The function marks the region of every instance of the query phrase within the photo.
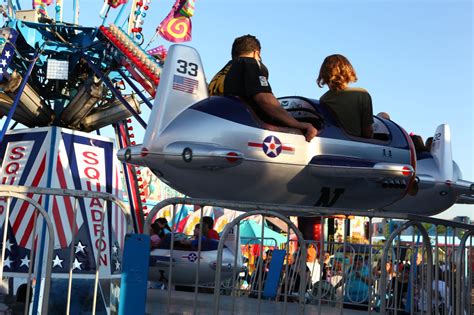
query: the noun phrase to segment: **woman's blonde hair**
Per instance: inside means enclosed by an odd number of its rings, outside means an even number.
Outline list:
[[[357,76],[351,64],[347,58],[342,55],[338,54],[334,54],[326,57],[321,66],[318,78],[317,79],[317,83],[319,87],[323,87],[326,83],[330,89],[338,91],[342,90],[346,87],[348,83],[357,81]]]

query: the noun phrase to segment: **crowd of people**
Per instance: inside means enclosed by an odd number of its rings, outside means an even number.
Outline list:
[[[367,309],[369,303],[375,309],[380,308],[381,300],[385,299],[386,310],[395,311],[399,314],[410,314],[412,309],[416,312],[427,310],[427,302],[431,301],[433,309],[437,308],[440,314],[444,314],[451,309],[450,302],[452,284],[445,280],[454,276],[453,264],[449,267],[444,266],[428,266],[421,251],[403,259],[389,259],[385,265],[386,285],[386,297],[379,296],[382,275],[383,275],[380,256],[375,262],[370,263],[368,253],[353,253],[345,255],[334,255],[329,260],[327,252],[323,259],[323,271],[317,273],[322,277],[316,281],[312,280],[312,294],[316,299],[320,293],[324,300],[335,301],[337,296],[342,297],[346,307]],[[432,299],[427,298],[427,272],[432,273]],[[312,272],[317,272],[318,268],[314,268]],[[317,265],[319,260],[315,260]]]
[[[324,252],[322,258],[318,256],[316,247],[311,243],[307,249],[306,264],[299,264],[300,256],[299,251],[287,255],[284,263],[281,267],[280,293],[299,298],[300,282],[304,281],[303,287],[308,301],[318,301],[320,297],[325,303],[344,302],[344,307],[365,310],[370,306],[374,311],[380,308],[382,298],[385,298],[385,310],[400,314],[410,314],[413,308],[414,312],[427,311],[427,303],[431,301],[433,310],[437,309],[439,314],[446,314],[450,313],[453,297],[453,285],[454,269],[454,265],[428,266],[421,252],[413,253],[408,257],[388,260],[385,266],[386,284],[385,297],[380,296],[381,277],[383,273],[380,257],[370,262],[368,253],[352,253],[333,252],[331,256],[330,252]],[[264,251],[263,259],[256,258],[254,271],[241,279],[247,284],[243,287],[248,290],[256,297],[259,290],[263,290],[270,270],[273,250]],[[432,272],[432,298],[428,300],[427,291],[427,272]]]
[[[321,257],[318,253],[318,246],[311,242],[307,247],[306,262],[301,262],[301,250],[286,253],[282,265],[276,266],[280,285],[280,293],[284,292],[298,300],[300,285],[303,281],[304,292],[312,299],[329,302],[342,301],[345,307],[365,309],[370,306],[376,311],[384,298],[386,309],[402,314],[407,314],[413,311],[426,311],[428,303],[432,303],[432,307],[437,309],[440,314],[448,314],[451,309],[454,290],[453,281],[455,265],[428,266],[421,250],[415,250],[408,254],[406,248],[402,256],[390,257],[384,266],[381,265],[381,257],[371,257],[368,252],[342,251],[323,252]],[[175,238],[174,248],[180,250],[217,250],[219,235],[213,228],[214,224],[212,217],[202,217],[202,224],[196,224],[192,238]],[[248,265],[249,259],[245,260],[247,266],[245,275],[240,280],[246,284],[241,287],[255,296],[264,289],[270,270],[274,249],[266,248],[261,256],[253,257],[252,267]],[[169,249],[171,244],[172,230],[165,218],[157,218],[151,226],[151,249]],[[427,298],[427,272],[432,273],[432,299]],[[383,274],[386,278],[385,297],[380,296],[380,287]]]

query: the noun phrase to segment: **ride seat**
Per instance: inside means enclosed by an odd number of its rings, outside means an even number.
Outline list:
[[[373,138],[377,140],[388,141],[390,133],[388,129],[379,117],[375,116],[374,115],[373,132]]]
[[[292,117],[301,122],[309,123],[313,125],[317,130],[321,130],[323,127],[323,119],[321,115],[317,112],[313,104],[309,100],[302,97],[296,96],[290,97],[282,97],[278,99],[281,105]]]
[[[323,103],[319,103],[319,107],[320,106],[325,109],[330,116],[331,120],[333,124],[341,129],[348,137],[349,138],[353,140],[358,141],[370,143],[385,143],[389,141],[390,141],[390,134],[379,133],[375,133],[375,129],[373,138],[367,138],[355,136],[348,133],[347,132],[343,126],[335,112],[329,107]],[[374,122],[378,120],[381,120],[374,116]],[[389,132],[388,130],[387,128],[387,132]]]
[[[257,114],[251,106],[238,97],[232,96],[212,96],[202,100],[191,106],[190,109],[199,111],[241,124],[257,128],[278,132],[302,135],[302,131],[298,129],[274,125],[263,121]]]
[[[240,102],[244,105],[252,117],[258,125],[264,129],[271,131],[278,132],[294,134],[303,135],[302,131],[298,129],[294,128],[279,126],[268,123],[262,120],[257,114],[252,107],[240,98],[238,98]]]

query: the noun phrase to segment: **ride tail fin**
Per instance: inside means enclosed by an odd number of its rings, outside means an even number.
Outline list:
[[[438,126],[434,135],[432,144],[430,152],[432,155],[438,167],[441,178],[439,179],[446,181],[453,181],[454,177],[454,172],[452,152],[451,143],[451,135],[449,125],[443,124]]]
[[[234,227],[233,231],[230,232],[227,236],[224,243],[229,249],[237,258],[237,263],[238,267],[243,265],[242,256],[241,246],[240,237],[238,239],[235,233],[236,228]]]
[[[195,49],[188,46],[180,45],[174,45],[170,47],[163,70],[160,77],[160,82],[146,131],[143,143],[145,145],[154,143],[156,139],[174,118],[180,113],[194,103],[208,97],[208,91],[204,72],[199,54]]]

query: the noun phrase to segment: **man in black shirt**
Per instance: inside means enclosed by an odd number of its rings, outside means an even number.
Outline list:
[[[298,121],[291,116],[281,107],[279,102],[272,93],[272,89],[268,81],[268,71],[265,66],[261,63],[261,47],[258,39],[251,35],[245,35],[235,39],[232,48],[232,60],[227,63],[213,78],[209,86],[209,91],[210,95],[228,95],[237,96],[251,106],[262,120],[271,124],[277,124],[282,126],[300,129],[308,142],[315,137],[317,131],[311,124]]]

